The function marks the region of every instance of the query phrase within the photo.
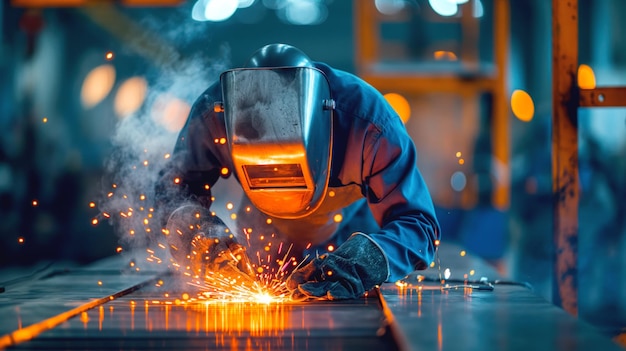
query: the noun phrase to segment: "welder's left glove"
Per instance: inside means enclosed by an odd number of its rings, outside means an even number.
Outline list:
[[[293,272],[287,280],[286,284],[292,295],[292,300],[305,300],[309,298],[325,298],[330,300],[353,299],[361,297],[365,292],[382,283],[388,278],[389,271],[387,258],[381,248],[368,235],[361,233],[355,233],[344,243],[333,252],[317,257],[303,267]]]

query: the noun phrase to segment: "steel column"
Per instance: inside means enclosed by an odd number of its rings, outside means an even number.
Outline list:
[[[553,302],[571,314],[576,316],[578,312],[577,272],[578,220],[579,190],[578,159],[578,120],[577,109],[579,104],[577,83],[578,49],[578,0],[552,0],[553,11],[552,32],[553,49],[552,56],[553,96],[552,137],[552,160],[554,227],[554,236],[555,250]]]

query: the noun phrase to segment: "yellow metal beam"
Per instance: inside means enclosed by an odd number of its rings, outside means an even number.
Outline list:
[[[400,72],[394,73],[379,73],[365,72],[359,76],[378,89],[410,93],[430,93],[434,92],[466,94],[475,93],[478,91],[492,91],[498,82],[492,78],[488,78],[464,79],[460,77],[449,74],[436,75],[432,74],[427,74],[405,73]]]
[[[473,96],[485,92],[493,94],[492,118],[491,131],[494,158],[508,170],[510,162],[508,92],[506,73],[507,69],[510,28],[509,0],[494,0],[494,27],[493,44],[496,69],[492,72],[479,71],[477,51],[478,20],[472,17],[473,0],[461,6],[470,11],[463,11],[463,44],[461,57],[463,69],[459,71],[434,72],[414,66],[398,67],[393,71],[378,69],[379,54],[381,50],[380,23],[383,19],[374,6],[373,1],[354,1],[355,27],[356,65],[359,76],[378,89],[420,94],[436,92],[457,94],[464,97]],[[500,209],[508,208],[510,201],[510,177],[506,176],[494,185],[492,196],[493,205]],[[398,19],[394,18],[385,20],[393,21]]]
[[[507,171],[506,178],[494,184],[494,188],[492,198],[493,205],[497,208],[503,210],[509,207],[510,203],[510,141],[508,90],[507,68],[510,37],[510,9],[509,0],[496,0],[494,3],[494,48],[496,72],[494,85],[491,91],[493,94],[493,113],[491,130],[492,134],[493,156],[504,166]]]
[[[182,56],[174,46],[169,43],[157,34],[144,28],[118,10],[114,5],[101,5],[99,6],[92,6],[80,7],[78,10],[96,24],[107,31],[112,35],[128,45],[131,49],[160,66],[169,67],[182,64]]]

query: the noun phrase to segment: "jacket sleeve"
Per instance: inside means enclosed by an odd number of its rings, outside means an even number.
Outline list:
[[[227,148],[225,141],[225,132],[221,115],[213,111],[213,102],[219,101],[219,84],[214,84],[205,91],[195,102],[191,110],[185,125],[180,132],[169,162],[160,172],[155,187],[156,210],[163,224],[167,221],[168,215],[185,202],[196,202],[208,208],[211,204],[211,189],[220,177],[222,168],[227,167],[220,156],[223,148]]]
[[[414,270],[426,269],[433,260],[437,243],[440,238],[440,228],[436,217],[432,200],[426,184],[417,166],[417,154],[415,146],[399,118],[394,117],[382,128],[372,128],[368,136],[369,142],[363,153],[363,182],[370,209],[381,228],[378,232],[370,233],[370,237],[377,242],[389,260],[389,281],[395,281],[403,278]]]

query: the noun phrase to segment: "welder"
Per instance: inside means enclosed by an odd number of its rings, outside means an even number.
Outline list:
[[[234,176],[243,189],[236,229],[259,228],[292,244],[294,253],[306,260],[286,280],[293,299],[324,298],[333,300],[357,298],[381,283],[398,281],[415,270],[426,269],[433,259],[441,233],[429,191],[417,166],[417,150],[401,119],[378,91],[357,76],[311,59],[299,49],[286,44],[271,44],[256,50],[243,67],[227,70],[197,99],[179,136],[167,168],[163,170],[157,191],[161,211],[170,213],[177,209],[209,208],[213,200],[211,191],[220,177]],[[175,249],[185,244],[176,242]]]

